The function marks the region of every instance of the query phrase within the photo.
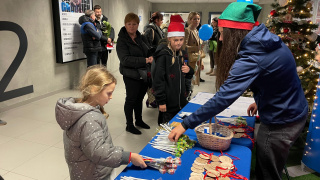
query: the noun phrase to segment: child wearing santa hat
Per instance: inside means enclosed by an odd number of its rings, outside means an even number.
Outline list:
[[[168,29],[168,34],[167,36],[168,42],[167,46],[157,49],[154,55],[155,63],[155,69],[153,83],[153,88],[156,99],[159,106],[159,111],[158,124],[169,122],[187,103],[186,96],[187,98],[186,87],[186,78],[191,79],[194,73],[193,69],[185,61],[187,54],[180,49],[184,43],[184,25],[178,20],[181,18],[178,14],[170,17],[170,23]]]

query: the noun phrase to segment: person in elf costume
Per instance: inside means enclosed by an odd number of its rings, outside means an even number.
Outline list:
[[[191,115],[185,118],[181,124],[172,130],[168,137],[172,141],[177,141],[180,136],[189,128],[193,129],[201,123],[208,120],[228,107],[243,94],[246,89],[251,88],[254,94],[255,103],[251,104],[247,111],[249,115],[255,115],[258,110],[261,122],[257,136],[256,143],[257,160],[255,173],[258,180],[282,180],[282,171],[287,160],[290,147],[299,136],[305,125],[308,111],[308,107],[296,69],[295,60],[287,46],[282,42],[281,38],[269,31],[264,24],[258,25],[257,19],[262,7],[257,5],[244,2],[235,2],[230,4],[223,12],[219,18],[218,23],[222,45],[217,64],[217,78],[219,91],[206,103]]]

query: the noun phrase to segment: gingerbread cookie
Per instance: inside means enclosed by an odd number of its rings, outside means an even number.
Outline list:
[[[215,162],[219,162],[220,160],[218,156],[212,155],[211,157],[211,161]]]
[[[226,156],[220,156],[219,159],[222,163],[232,163],[233,161],[230,157]]]
[[[207,155],[200,154],[199,157],[203,159],[208,160],[211,158],[209,157],[211,156]]]

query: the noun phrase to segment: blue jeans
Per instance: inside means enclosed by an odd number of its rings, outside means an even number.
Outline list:
[[[261,123],[258,131],[257,138],[256,143],[257,141],[256,152],[257,156],[256,157],[256,180],[282,180],[282,171],[287,160],[290,148],[299,136],[304,128],[306,122],[307,116],[304,119],[282,125],[268,125]]]
[[[87,57],[87,67],[94,65],[96,65],[98,60],[98,52],[86,52],[85,54]]]

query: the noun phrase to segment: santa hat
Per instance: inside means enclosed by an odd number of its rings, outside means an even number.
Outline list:
[[[259,15],[262,8],[258,5],[244,2],[234,2],[230,4],[229,4],[227,8],[223,11],[219,18],[218,26],[220,27],[224,27],[238,29],[252,30],[255,25],[259,25],[257,23],[257,19]]]
[[[170,23],[168,29],[168,33],[167,37],[184,36],[185,36],[184,26],[183,24],[184,22],[180,15],[171,15],[170,19]]]
[[[184,22],[181,16],[179,15],[171,15],[170,18],[170,22],[177,22],[184,23]]]

